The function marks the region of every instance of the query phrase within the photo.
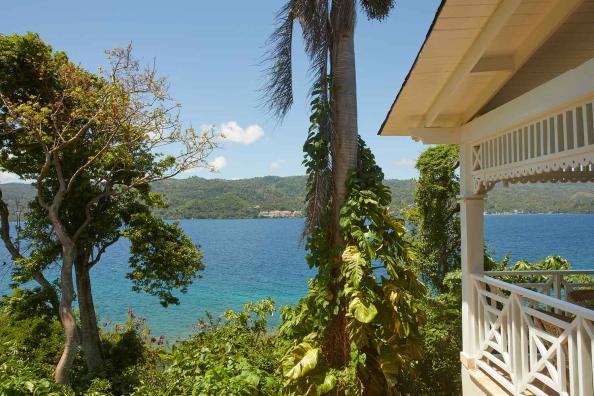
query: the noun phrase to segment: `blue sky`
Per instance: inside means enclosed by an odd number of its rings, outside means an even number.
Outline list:
[[[299,35],[295,37],[294,54],[295,105],[281,124],[262,109],[259,90],[263,83],[261,60],[266,50],[266,41],[274,26],[274,15],[283,3],[279,0],[183,1],[168,1],[104,0],[100,2],[68,1],[19,0],[3,4],[1,34],[36,32],[55,49],[66,51],[72,60],[93,71],[105,61],[103,50],[133,43],[135,55],[148,62],[156,59],[158,70],[170,80],[172,96],[183,105],[182,113],[185,123],[192,126],[213,125],[225,128],[234,139],[226,141],[212,156],[213,165],[221,170],[215,173],[199,170],[192,173],[204,177],[217,177],[231,179],[270,175],[302,175],[302,145],[306,135],[309,117],[307,92],[310,86],[307,61],[304,56]],[[357,25],[356,48],[359,131],[370,146],[388,178],[415,178],[414,161],[424,146],[405,137],[380,137],[376,134],[420,47],[437,8],[439,0],[399,0],[390,17],[383,22],[369,21],[361,13]],[[0,174],[0,182],[10,180],[10,176]]]

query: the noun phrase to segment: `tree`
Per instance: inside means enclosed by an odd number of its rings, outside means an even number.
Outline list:
[[[423,355],[414,364],[416,375],[406,382],[404,393],[427,394],[459,394],[461,390],[461,377],[451,374],[459,371],[459,353],[461,346],[461,263],[459,207],[457,199],[459,192],[459,179],[457,172],[459,157],[459,150],[457,145],[440,145],[427,148],[419,157],[416,164],[419,174],[414,195],[414,207],[406,211],[407,221],[411,226],[411,232],[408,237],[415,251],[415,262],[418,276],[428,281],[432,287],[424,298],[422,308],[426,321],[421,328]]]
[[[70,62],[64,53],[54,51],[34,34],[22,36],[0,36],[0,168],[35,182],[36,200],[32,202],[26,235],[37,244],[29,258],[18,263],[30,274],[35,274],[57,259],[60,264],[60,292],[59,315],[65,334],[64,350],[54,376],[58,383],[66,383],[80,338],[72,307],[74,296],[73,268],[76,273],[80,302],[83,346],[91,366],[100,361],[97,326],[92,298],[89,271],[99,260],[104,251],[122,235],[120,228],[126,225],[135,250],[131,260],[131,276],[138,289],[156,293],[165,304],[177,301],[168,290],[186,287],[202,267],[202,256],[176,225],[163,223],[150,215],[150,207],[162,205],[162,198],[150,192],[150,183],[172,177],[197,166],[206,166],[206,158],[215,145],[213,134],[182,128],[177,104],[168,96],[166,80],[157,76],[154,66],[144,68],[132,57],[131,47],[108,51],[109,67],[93,74]],[[135,230],[154,232],[163,239],[149,241],[137,237]],[[167,262],[155,260],[162,247],[172,254]],[[178,153],[164,155],[161,151],[179,149]]]
[[[445,276],[452,271],[459,269],[461,264],[460,240],[460,228],[458,195],[460,190],[457,169],[459,165],[459,149],[457,145],[438,145],[426,149],[417,160],[416,167],[419,171],[419,176],[414,194],[415,206],[408,214],[409,222],[413,224],[416,235],[415,244],[419,254],[418,264],[420,274],[430,282],[434,289],[440,292],[445,292],[449,289],[444,283]]]
[[[271,50],[270,54],[271,66],[268,70],[269,80],[266,90],[270,109],[281,119],[288,112],[293,102],[292,79],[292,43],[294,22],[300,22],[306,51],[310,59],[312,72],[319,82],[317,89],[323,93],[318,99],[331,107],[329,116],[324,127],[329,129],[331,145],[330,155],[331,159],[321,174],[316,176],[314,196],[309,197],[308,230],[320,225],[320,209],[329,203],[331,216],[328,232],[334,247],[340,250],[346,245],[339,228],[340,212],[347,196],[347,181],[350,174],[357,166],[358,150],[357,107],[354,38],[357,6],[355,0],[289,0],[278,14],[279,26],[270,38]],[[328,345],[328,357],[338,366],[346,364],[349,354],[348,338],[338,337],[332,345]],[[381,1],[361,0],[361,5],[369,18],[381,19],[387,16],[395,1]],[[345,333],[344,310],[327,331],[336,335]],[[334,273],[338,273],[341,263],[337,263]]]
[[[294,23],[299,21],[315,81],[312,93],[310,128],[304,148],[307,173],[307,221],[305,233],[309,265],[318,268],[318,275],[311,280],[309,293],[296,307],[285,311],[281,333],[296,342],[283,362],[291,393],[298,394],[345,393],[348,387],[364,394],[389,394],[395,390],[395,374],[403,371],[416,351],[417,321],[415,298],[423,295],[423,287],[409,267],[409,256],[403,239],[404,226],[402,221],[392,218],[387,210],[391,197],[383,182],[383,175],[372,155],[358,135],[354,38],[357,7],[355,0],[291,0],[278,12],[279,25],[271,37],[269,80],[266,90],[270,109],[281,119],[293,103],[291,58]],[[384,19],[395,4],[392,0],[363,1],[360,6],[370,19]],[[378,261],[386,271],[388,276],[375,276],[374,265]]]

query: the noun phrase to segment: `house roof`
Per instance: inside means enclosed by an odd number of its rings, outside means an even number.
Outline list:
[[[432,128],[454,128],[464,124],[475,117],[501,105],[568,70],[577,66],[594,57],[594,0],[442,0],[426,38],[379,131],[380,135],[414,136],[415,129]]]

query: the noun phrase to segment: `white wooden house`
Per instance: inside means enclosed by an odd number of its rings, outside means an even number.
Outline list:
[[[463,348],[461,355],[464,395],[500,394],[527,395],[594,395],[593,375],[594,357],[594,311],[577,303],[570,297],[589,285],[572,283],[568,276],[576,272],[552,271],[541,273],[548,280],[543,283],[518,284],[505,272],[485,272],[483,266],[483,231],[484,199],[495,184],[585,182],[594,182],[594,0],[443,0],[425,41],[381,128],[381,136],[409,136],[428,144],[454,143],[460,145],[463,300]],[[577,271],[591,275],[594,271]]]

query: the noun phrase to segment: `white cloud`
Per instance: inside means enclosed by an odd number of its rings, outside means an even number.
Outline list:
[[[222,124],[220,128],[220,133],[223,140],[228,140],[234,142],[248,145],[253,143],[260,139],[264,136],[264,132],[263,128],[258,125],[254,124],[247,127],[245,129],[241,127],[234,121],[229,121],[229,122]]]
[[[277,160],[270,162],[269,167],[270,170],[276,170],[286,163],[286,161],[284,160]]]
[[[0,172],[0,183],[12,183],[23,182],[22,180],[18,178],[18,176],[12,173],[1,171]]]
[[[402,158],[394,162],[397,167],[414,167],[416,163],[416,160],[407,158]]]
[[[210,171],[215,172],[220,172],[226,166],[227,162],[226,158],[222,156],[216,156],[212,161],[208,163],[209,169]]]

